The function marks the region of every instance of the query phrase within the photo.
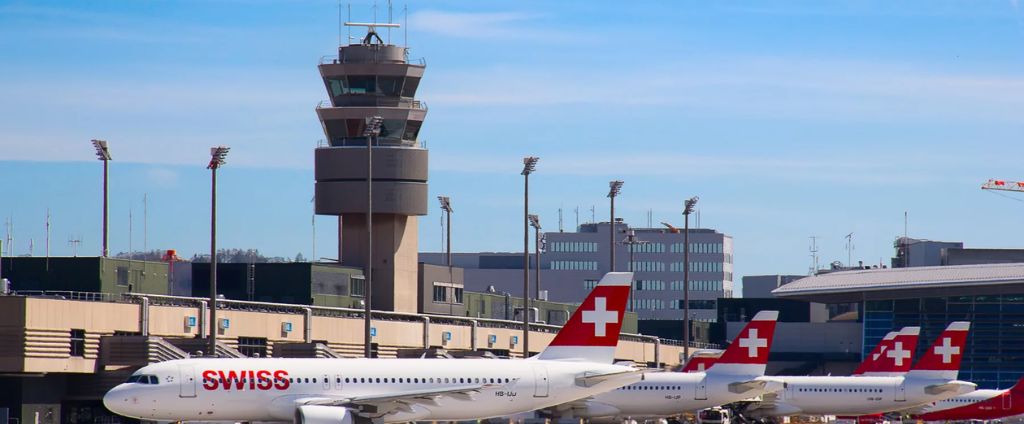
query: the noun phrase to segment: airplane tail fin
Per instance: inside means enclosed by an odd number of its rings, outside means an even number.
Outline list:
[[[880,343],[876,348],[880,351],[866,358],[862,366],[866,365],[863,374],[873,376],[889,376],[902,375],[910,371],[912,365],[921,327],[904,327],[887,341],[883,339],[884,344]]]
[[[962,357],[965,349],[970,323],[963,321],[958,321],[950,324],[924,353],[922,357],[913,367],[908,374],[909,377],[956,380],[959,370]]]
[[[740,332],[730,345],[726,348],[719,359],[708,369],[707,373],[719,373],[753,375],[763,375],[765,370],[769,352],[772,342],[778,316],[778,311],[760,311],[753,318]]]
[[[721,351],[697,351],[692,354],[680,371],[684,373],[699,372],[703,372],[712,366],[718,359],[722,353]]]
[[[881,341],[876,345],[872,351],[868,354],[854,371],[851,375],[862,375],[873,370],[873,366],[880,358],[883,353],[890,347],[892,340],[896,338],[899,332],[891,331],[885,335]]]
[[[1009,391],[1011,395],[1017,397],[1024,396],[1024,375],[1022,375],[1019,380],[1015,384],[1015,385],[1010,388]],[[1024,401],[1022,398],[1021,401]]]
[[[609,364],[613,363],[615,351],[617,346],[632,282],[632,272],[610,272],[605,275],[550,343],[536,358],[540,360],[572,360],[605,363]]]

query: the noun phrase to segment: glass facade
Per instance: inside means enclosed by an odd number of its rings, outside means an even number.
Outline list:
[[[1003,294],[999,295],[960,296],[868,301],[863,302],[864,318],[864,356],[877,344],[886,333],[907,326],[921,326],[921,340],[917,347],[918,358],[951,321],[971,321],[971,328],[959,376],[960,380],[971,381],[986,389],[1001,389],[1011,387],[1024,372],[1024,294]]]

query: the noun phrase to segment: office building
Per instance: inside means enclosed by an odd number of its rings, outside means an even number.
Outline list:
[[[580,302],[600,279],[603,274],[612,270],[609,248],[610,238],[616,239],[615,271],[635,271],[632,306],[641,320],[683,320],[683,231],[669,228],[632,228],[620,220],[614,225],[615,236],[608,234],[614,228],[607,222],[581,224],[577,232],[543,232],[545,243],[540,259],[540,297],[559,302]],[[690,310],[694,320],[712,321],[716,319],[716,299],[733,297],[732,237],[711,229],[698,228],[690,230]],[[494,290],[522,295],[523,265],[522,253],[501,252],[491,253],[453,253],[453,265],[464,268],[465,290],[476,291]],[[420,261],[438,265],[445,264],[443,253],[420,253]],[[642,244],[629,245],[622,243],[631,230]],[[537,267],[531,252],[530,269]],[[537,283],[531,270],[531,288]]]

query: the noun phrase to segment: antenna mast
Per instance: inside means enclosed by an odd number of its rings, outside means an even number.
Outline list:
[[[559,232],[564,232],[563,221],[563,208],[560,207],[558,210],[559,224]]]
[[[852,251],[854,248],[852,240],[853,231],[844,237],[847,239],[846,248],[848,254],[848,258],[847,267],[852,267]]]
[[[810,236],[811,244],[809,249],[812,260],[809,275],[813,275],[817,272],[818,268],[818,248],[816,242],[817,236]]]

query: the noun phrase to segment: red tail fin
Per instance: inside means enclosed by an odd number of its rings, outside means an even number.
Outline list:
[[[1022,375],[1016,383],[1009,390],[1012,396],[1024,396],[1024,375]],[[1020,399],[1020,401],[1024,401],[1024,399]]]
[[[885,340],[876,347],[877,352],[867,357],[858,370],[863,369],[863,375],[882,376],[902,375],[910,370],[920,331],[920,327],[905,327],[889,340]]]
[[[922,357],[912,369],[909,376],[955,380],[958,374],[962,357],[964,352],[970,324],[969,322],[959,321],[950,324],[946,329],[924,353]]]
[[[892,340],[896,338],[898,332],[893,331],[886,334],[883,338],[874,348],[869,355],[867,355],[851,375],[861,375],[873,369],[874,365],[880,358],[881,354],[885,352],[891,345]]]
[[[778,311],[761,311],[741,330],[734,341],[726,349],[708,372],[756,375],[763,375],[774,334]]]
[[[711,367],[719,358],[722,352],[704,351],[698,351],[691,356],[684,365],[680,372],[688,373],[695,372],[703,372]]]
[[[612,363],[620,332],[632,282],[632,272],[613,272],[605,275],[558,333],[550,344],[537,358],[543,360],[576,360],[607,363]]]

